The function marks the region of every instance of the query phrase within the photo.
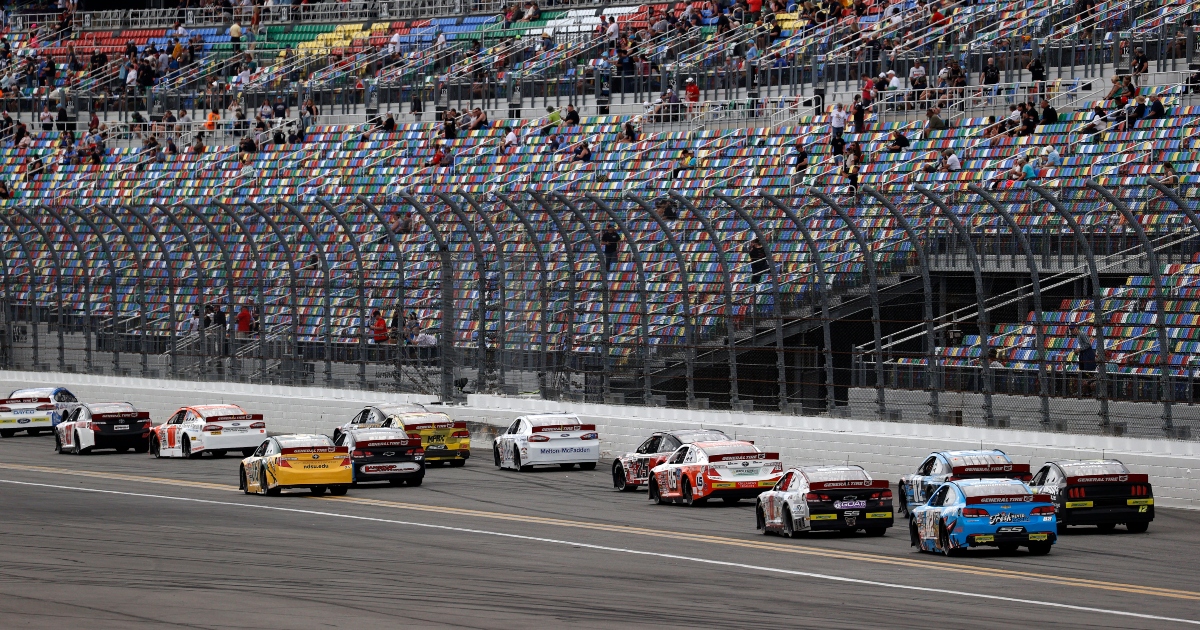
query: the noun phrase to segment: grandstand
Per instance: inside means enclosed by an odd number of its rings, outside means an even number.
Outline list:
[[[892,420],[1191,438],[1200,345],[1197,256],[1200,107],[1193,3],[1108,2],[1090,6],[1044,0],[1015,11],[979,4],[860,3],[843,6],[843,14],[766,4],[773,18],[756,24],[742,5],[553,6],[529,17],[497,6],[328,2],[243,15],[170,10],[8,17],[11,54],[3,96],[14,123],[0,122],[0,246],[3,250],[3,365],[8,368],[420,391],[451,399],[466,391],[649,405],[836,414]],[[833,127],[855,94],[871,97],[860,120]],[[1004,80],[987,79],[988,58],[999,58]],[[919,60],[930,78],[924,88],[912,70]],[[1040,78],[1027,68],[1035,56],[1047,67]],[[1117,27],[1128,33],[1115,42],[1100,33]]]

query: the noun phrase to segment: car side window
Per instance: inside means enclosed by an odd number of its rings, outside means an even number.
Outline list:
[[[1064,481],[1063,477],[1055,466],[1047,466],[1047,475],[1044,484],[1047,485],[1057,486]]]
[[[74,422],[78,420],[82,409],[82,407],[80,407],[71,412],[68,416],[66,422]]]
[[[178,412],[168,420],[167,424],[177,425],[182,423],[185,412],[181,410]]]
[[[508,434],[515,434],[518,432],[521,421],[518,420],[513,422],[510,426],[507,431]]]
[[[928,505],[933,506],[943,506],[948,490],[948,486],[943,486],[928,500]]]
[[[641,454],[650,454],[656,452],[662,437],[661,435],[654,435],[642,443],[635,452]]]
[[[336,437],[334,441],[335,445],[340,446],[345,445],[346,437],[346,433],[339,433],[337,437]]]
[[[266,445],[265,455],[274,455],[280,453],[280,449],[277,444],[274,440],[269,440]]]
[[[686,455],[684,459],[684,463],[694,463],[699,460],[701,453],[698,448],[689,448]]]
[[[522,434],[526,434],[531,432],[532,425],[527,421],[522,420],[518,428],[518,433]]]
[[[787,490],[793,478],[793,473],[788,472],[782,479],[780,479],[774,487],[773,490],[777,492],[781,492]]]
[[[685,447],[681,447],[670,458],[668,463],[675,464],[682,463],[685,457],[690,449]]]
[[[183,419],[183,423],[197,422],[200,420],[199,416],[195,413],[189,410],[185,415]]]
[[[1034,476],[1030,482],[1030,485],[1036,486],[1045,485],[1048,473],[1050,466],[1043,466]]]
[[[936,462],[936,457],[931,456],[925,460],[917,470],[917,474],[923,476],[930,475]]]
[[[69,392],[63,391],[57,394],[56,398],[57,402],[68,403],[74,403],[78,402],[76,398]]]
[[[675,437],[670,435],[665,435],[657,451],[661,453],[668,452],[673,452],[683,444]]]
[[[364,423],[367,416],[369,410],[364,409],[350,422],[353,424],[360,424]]]
[[[269,440],[262,442],[256,450],[253,455],[253,456],[257,457],[261,457],[265,454],[269,443]]]
[[[953,472],[951,467],[942,457],[937,457],[936,456],[932,474],[935,475],[945,475]]]
[[[370,408],[372,409],[367,410],[367,414],[365,417],[365,422],[370,423],[381,423],[385,420],[385,416],[378,410],[374,408]]]

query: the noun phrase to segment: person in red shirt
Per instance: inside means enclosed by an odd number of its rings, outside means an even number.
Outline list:
[[[253,317],[248,306],[243,306],[236,317],[236,329],[239,338],[245,339],[249,338],[252,330]]]
[[[695,105],[700,101],[700,90],[693,77],[689,77],[686,81],[685,95],[689,106],[689,111],[693,110]]]
[[[763,4],[762,0],[747,0],[747,4],[749,11],[749,17],[751,22],[757,22],[761,15],[762,5]]]
[[[373,340],[375,344],[385,344],[389,339],[387,323],[378,309],[373,312]]]

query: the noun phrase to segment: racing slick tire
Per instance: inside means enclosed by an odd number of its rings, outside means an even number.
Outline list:
[[[144,454],[148,451],[149,447],[149,441],[145,441],[147,442],[142,442],[134,446],[133,449],[134,453]]]
[[[154,458],[162,458],[163,456],[161,452],[161,445],[159,440],[157,436],[153,436],[150,441],[149,449]]]
[[[949,529],[946,526],[944,521],[940,521],[938,530],[939,534],[939,544],[941,547],[943,554],[948,557],[955,557],[960,555],[960,550],[951,546],[951,542]]]
[[[785,507],[783,515],[783,529],[781,535],[787,538],[795,538],[796,534],[793,523],[794,523],[793,515],[789,507]]]
[[[185,433],[181,440],[181,457],[184,459],[191,459],[199,456],[202,454],[193,454],[191,451],[190,439]]]
[[[255,448],[246,448],[241,450],[241,454],[242,452],[243,457],[249,457],[253,455],[256,450]]]
[[[56,433],[55,438],[55,442],[54,451],[59,454],[65,454],[61,440]]]
[[[864,529],[865,535],[869,537],[880,537],[886,535],[886,528],[880,527],[870,527]]]
[[[502,464],[498,447],[494,446],[493,449],[494,465],[499,468]]]
[[[563,463],[559,465],[561,470],[570,470],[574,469],[575,465],[574,463]]]
[[[761,502],[757,502],[755,508],[756,529],[761,531],[765,535],[770,533],[766,526],[764,513],[762,507]]]
[[[582,470],[587,471],[595,470],[596,466],[596,462],[588,462],[584,463],[580,463],[578,467]]]
[[[120,446],[122,447],[115,447],[116,452],[120,453],[124,453],[128,451],[130,447],[124,446]]]
[[[466,460],[451,460],[448,464],[452,467],[464,467],[466,463]]]
[[[1036,556],[1046,555],[1051,551],[1052,543],[1048,541],[1044,542],[1029,543],[1028,547],[1030,555],[1038,555]]]
[[[27,434],[31,436],[37,436],[41,434],[43,430],[44,429],[36,428],[32,428],[34,429],[29,429],[27,430]]]
[[[10,438],[14,436],[16,432],[15,430],[0,430],[0,437],[5,438]]]
[[[222,458],[226,456],[227,450],[214,450],[210,452],[214,458]]]
[[[1006,555],[1010,555],[1014,553],[1019,549],[1019,545],[1015,543],[1002,543],[998,545],[1000,552]]]
[[[326,491],[327,487],[322,485],[320,486],[313,486],[309,488],[310,492],[312,496],[322,496]]]
[[[239,488],[247,495],[251,494],[249,490],[245,472],[244,467],[240,467],[239,480]]]
[[[278,487],[271,488],[265,486],[267,478],[266,466],[262,466],[260,469],[260,487],[266,488],[261,492],[268,496],[279,496],[283,490]]]
[[[1143,533],[1148,530],[1149,522],[1145,521],[1139,522],[1130,522],[1125,524],[1128,532],[1133,533]]]
[[[1064,535],[1067,531],[1068,527],[1067,525],[1060,522],[1061,523],[1057,523],[1056,528],[1057,534],[1060,536]]]
[[[920,540],[918,529],[914,519],[910,515],[909,522],[910,546],[917,547],[919,551],[923,551]]]
[[[514,446],[513,459],[514,463],[514,467],[520,472],[527,472],[531,470],[533,466],[523,465],[518,451]]]
[[[898,483],[897,496],[899,505],[898,508],[899,513],[905,516],[912,516],[910,515],[907,503],[907,496],[904,483]]]
[[[636,490],[639,486],[627,483],[627,476],[623,466],[619,460],[613,462],[612,472],[612,476],[614,488],[618,491],[625,492]]]
[[[693,506],[698,503],[694,500],[690,482],[685,475],[681,481],[681,503],[686,506]]]
[[[90,449],[85,449],[80,446],[79,435],[76,431],[74,434],[74,444],[75,442],[74,453],[77,455],[83,455],[87,454]]]
[[[652,478],[649,485],[648,494],[648,499],[655,501],[657,505],[664,505],[670,502],[662,497],[658,489],[658,485],[656,480]]]
[[[737,504],[741,502],[741,497],[722,497],[725,504],[732,505]]]
[[[337,486],[333,486],[329,488],[329,491],[332,496],[342,496],[346,495],[348,490],[348,486],[342,485]]]
[[[406,484],[411,487],[421,486],[423,482],[423,477],[416,477],[418,478],[409,479]]]

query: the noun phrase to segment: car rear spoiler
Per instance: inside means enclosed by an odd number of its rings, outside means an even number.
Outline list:
[[[1148,475],[1144,474],[1115,474],[1113,475],[1099,475],[1072,477],[1067,477],[1066,481],[1068,485],[1099,484],[1124,483],[1148,483]]]
[[[383,439],[379,440],[371,440],[356,442],[355,446],[365,448],[377,447],[398,446],[420,446],[420,440],[400,439]]]
[[[757,453],[755,454],[740,454],[712,455],[708,456],[709,463],[725,461],[742,461],[765,460],[779,460],[779,453]]]
[[[445,422],[412,424],[404,423],[404,429],[407,430],[444,429],[466,429],[467,425],[465,421],[463,422]]]
[[[578,425],[557,425],[535,426],[530,430],[534,433],[561,432],[576,431],[596,431],[595,424],[580,424]]]
[[[259,421],[263,420],[263,414],[235,414],[229,415],[209,416],[204,418],[206,422],[219,422],[244,420]]]
[[[810,482],[809,486],[811,490],[855,489],[887,489],[891,486],[887,480],[837,480],[839,481],[817,482]]]
[[[1021,503],[1048,503],[1052,501],[1050,495],[1042,494],[1025,494],[1021,495],[1004,495],[973,497],[967,497],[966,501],[967,505],[982,504]]]
[[[973,478],[981,476],[996,476],[1000,475],[1016,479],[1028,480],[1032,478],[1029,464],[984,464],[952,467],[951,479]]]
[[[117,412],[98,414],[92,414],[91,418],[93,421],[102,420],[129,419],[150,420],[150,412],[141,411],[143,412],[134,411],[132,412]]]
[[[327,447],[303,447],[281,448],[281,454],[289,454],[343,453],[349,453],[349,448],[345,446],[329,446]]]
[[[51,398],[45,397],[25,397],[23,398],[11,398],[0,400],[0,404],[28,404],[49,403],[53,402]]]

